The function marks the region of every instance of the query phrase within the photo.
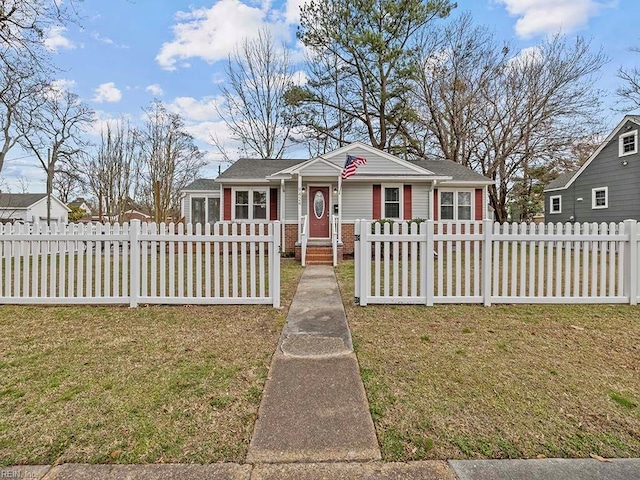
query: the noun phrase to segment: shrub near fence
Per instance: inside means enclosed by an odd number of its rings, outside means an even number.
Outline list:
[[[356,224],[355,260],[356,302],[363,306],[369,303],[422,303],[428,305],[438,303],[540,303],[638,303],[638,222],[631,220],[617,224],[495,224],[490,220],[479,222],[445,222],[427,221],[419,224],[395,223],[374,223],[359,219]]]
[[[279,221],[268,224],[232,224],[224,223],[197,225],[141,223],[135,219],[131,224],[95,225],[71,224],[49,230],[46,226],[0,225],[0,303],[38,303],[49,304],[72,303],[126,303],[136,307],[138,303],[227,304],[269,303],[278,308],[280,301],[280,238]]]

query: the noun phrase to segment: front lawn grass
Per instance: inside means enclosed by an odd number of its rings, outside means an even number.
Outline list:
[[[244,461],[270,361],[302,270],[296,261],[282,260],[282,310],[268,306],[155,306],[132,309],[124,307],[68,306],[60,307],[0,306],[0,329],[3,341],[0,351],[0,465],[77,462],[100,463],[127,463]]]
[[[369,403],[384,459],[390,461],[428,459],[572,457],[640,457],[640,308],[626,305],[507,305],[484,307],[479,305],[379,306],[358,307],[353,304],[353,262],[342,262],[336,271],[339,281]]]

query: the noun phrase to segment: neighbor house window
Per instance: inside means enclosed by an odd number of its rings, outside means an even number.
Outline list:
[[[637,140],[637,130],[629,132],[619,136],[619,156],[624,156],[633,154],[637,153],[638,149]]]
[[[455,192],[449,191],[440,191],[440,220],[472,220],[472,192],[468,191],[459,191]]]
[[[550,199],[550,212],[548,213],[554,214],[561,213],[561,196],[557,195],[559,196],[551,196]]]
[[[608,208],[608,187],[601,187],[597,188],[592,188],[592,209],[601,209]]]
[[[401,202],[400,195],[400,187],[385,187],[384,192],[384,217],[386,218],[399,219],[401,216],[400,206]]]
[[[247,190],[235,190],[235,215],[234,219],[239,220],[267,220],[267,206],[268,200],[267,191],[263,189],[251,189]]]

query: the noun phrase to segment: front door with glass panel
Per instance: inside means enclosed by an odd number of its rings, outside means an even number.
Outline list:
[[[309,187],[309,212],[308,216],[309,220],[309,236],[312,238],[329,238],[329,216],[330,206],[329,187]]]

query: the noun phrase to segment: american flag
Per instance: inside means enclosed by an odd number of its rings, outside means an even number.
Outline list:
[[[342,179],[345,179],[355,175],[356,171],[359,166],[367,163],[367,159],[360,157],[355,157],[347,154],[347,158],[344,167],[342,171]]]

